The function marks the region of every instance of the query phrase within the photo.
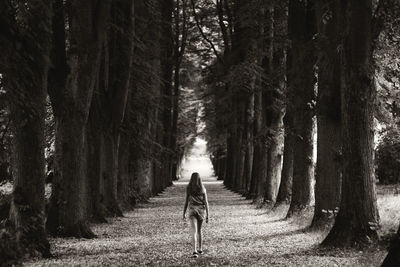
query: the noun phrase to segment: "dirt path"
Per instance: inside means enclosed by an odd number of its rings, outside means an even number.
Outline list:
[[[351,256],[324,256],[316,252],[316,246],[323,237],[320,233],[311,233],[303,231],[303,226],[282,219],[283,210],[268,214],[263,210],[258,210],[251,206],[249,201],[236,194],[225,189],[221,183],[214,180],[210,180],[205,183],[209,196],[210,207],[210,223],[204,227],[205,241],[204,249],[205,254],[196,259],[190,258],[191,251],[188,222],[182,221],[182,213],[184,197],[185,183],[176,183],[159,196],[151,199],[149,203],[141,205],[133,211],[125,214],[124,218],[113,219],[111,224],[105,224],[92,226],[99,238],[91,240],[67,239],[51,239],[54,258],[45,260],[41,259],[32,260],[23,264],[28,266],[127,266],[148,265],[175,266],[190,265],[213,266],[227,265],[254,266],[372,266],[377,263],[365,262],[362,254]]]

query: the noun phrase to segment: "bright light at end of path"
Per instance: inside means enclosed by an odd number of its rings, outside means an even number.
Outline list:
[[[202,180],[211,178],[215,180],[213,167],[210,158],[210,156],[207,151],[207,143],[204,139],[197,137],[192,149],[184,159],[183,158],[182,167],[180,173],[181,177],[180,181],[189,180],[192,173],[197,171],[202,179]]]

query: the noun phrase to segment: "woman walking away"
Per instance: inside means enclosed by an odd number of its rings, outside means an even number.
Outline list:
[[[201,179],[198,173],[196,172],[191,175],[191,178],[186,191],[186,199],[184,207],[183,218],[185,221],[186,217],[186,211],[189,205],[189,216],[191,228],[192,241],[194,250],[192,256],[196,258],[198,257],[198,254],[203,254],[202,247],[202,232],[201,227],[205,216],[206,222],[208,224],[209,213],[209,209],[207,195],[206,190],[202,183]]]

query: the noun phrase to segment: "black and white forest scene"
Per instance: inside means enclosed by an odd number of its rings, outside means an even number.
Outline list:
[[[0,266],[324,266],[367,266],[400,267],[400,0],[0,0]]]

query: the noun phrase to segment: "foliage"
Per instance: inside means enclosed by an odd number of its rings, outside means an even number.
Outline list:
[[[376,174],[378,179],[380,183],[387,184],[400,183],[400,130],[397,128],[392,128],[387,130],[385,134],[377,148],[376,153],[376,167],[377,165]]]
[[[2,262],[2,266],[13,266],[13,265],[18,263],[18,260],[20,256],[17,244],[15,237],[12,233],[12,229],[4,228],[3,227],[5,226],[0,226],[0,258]]]
[[[182,67],[180,75],[181,75],[181,86],[180,90],[181,92],[179,100],[178,125],[179,130],[177,134],[178,154],[182,155],[189,151],[192,147],[194,143],[197,133],[198,121],[198,117],[200,106],[198,98],[198,93],[197,89],[200,85],[200,79],[197,67],[190,61],[186,59]]]
[[[376,47],[374,51],[374,58],[376,66],[376,78],[377,90],[376,109],[375,116],[379,121],[382,124],[389,127],[400,123],[399,119],[400,107],[400,79],[400,19],[400,3],[389,0],[380,0],[380,3],[383,3],[377,13],[382,16],[382,29],[376,41]]]
[[[7,100],[6,89],[2,83],[3,79],[0,73],[0,182],[7,180],[12,180],[11,155],[11,149],[12,135],[10,129],[10,117],[8,105]]]

